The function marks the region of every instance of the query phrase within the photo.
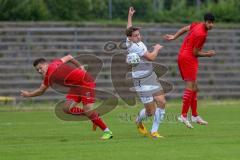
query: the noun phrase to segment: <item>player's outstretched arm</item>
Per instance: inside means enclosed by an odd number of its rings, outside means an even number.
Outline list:
[[[127,28],[132,27],[132,18],[135,12],[134,8],[133,7],[129,7],[128,15],[128,19]]]
[[[148,50],[144,55],[145,58],[151,61],[154,61],[156,59],[159,52],[159,51],[164,47],[159,44],[155,44],[157,45],[153,46],[154,50],[152,52],[148,52]]]
[[[194,55],[198,57],[211,57],[217,54],[216,53],[214,50],[204,51],[200,51],[199,49],[195,48],[194,49]]]
[[[190,25],[186,26],[180,29],[174,34],[167,34],[163,36],[164,39],[169,41],[174,40],[181,36],[182,35],[186,32],[190,30]]]
[[[70,61],[72,63],[78,67],[84,70],[84,66],[82,65],[81,64],[81,63],[76,60],[73,56],[69,54],[69,55],[63,57],[60,59],[64,62],[62,63],[66,63]]]
[[[39,96],[43,94],[44,94],[44,93],[47,89],[48,87],[43,84],[41,84],[41,86],[37,89],[33,91],[30,91],[20,90],[21,93],[19,94],[24,97],[34,97]]]

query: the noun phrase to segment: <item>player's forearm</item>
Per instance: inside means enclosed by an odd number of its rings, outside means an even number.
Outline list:
[[[190,30],[190,26],[186,26],[182,28],[177,31],[174,35],[174,39],[176,39],[185,33]]]
[[[132,26],[132,16],[130,15],[128,15],[128,19],[127,28],[133,27]]]
[[[206,51],[202,51],[198,49],[195,48],[194,51],[194,55],[197,57],[211,57],[215,55],[216,54],[214,50]]]
[[[147,59],[151,61],[153,61],[157,58],[159,50],[155,49],[151,52],[148,52],[147,55]]]
[[[21,90],[21,96],[26,97],[34,97],[42,95],[47,89],[48,87],[43,84],[41,84],[41,86],[37,89],[33,91],[27,91]]]
[[[43,90],[37,89],[36,90],[29,92],[27,97],[34,97],[44,95],[42,94],[46,91]]]
[[[70,55],[65,56],[61,58],[62,62],[65,63],[69,62],[69,61],[78,67],[82,67],[82,66],[74,57],[69,54]]]
[[[200,57],[209,57],[211,55],[207,52],[200,51],[196,53],[195,52],[195,56]]]
[[[73,58],[73,59],[70,60],[70,62],[71,62],[75,65],[80,68],[81,67],[82,67],[81,63],[77,61],[77,60]]]
[[[182,28],[183,29],[178,30],[174,35],[175,38],[173,39],[176,39],[182,35],[186,32],[188,32],[186,30]]]
[[[208,52],[198,52],[197,57],[209,57],[210,56]]]

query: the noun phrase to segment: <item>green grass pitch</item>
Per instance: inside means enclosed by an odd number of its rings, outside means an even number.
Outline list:
[[[174,119],[180,111],[181,101],[168,101],[167,116],[165,120],[161,125],[160,132],[166,139],[153,139],[139,135],[134,124],[133,119],[142,106],[140,105],[134,108],[130,108],[126,107],[122,104],[116,109],[103,117],[114,134],[114,138],[107,141],[103,141],[98,138],[103,134],[99,129],[95,132],[91,131],[91,122],[67,122],[57,119],[53,111],[53,105],[45,104],[34,104],[19,107],[5,106],[0,106],[0,160],[95,160],[149,160],[156,159],[165,160],[179,160],[183,159],[206,160],[239,160],[240,156],[240,100],[227,100],[223,101],[209,100],[201,100],[199,103],[199,111],[204,118],[209,122],[209,126],[201,126],[194,124],[195,129],[188,129]],[[147,120],[146,124],[149,129],[151,126],[151,122]]]

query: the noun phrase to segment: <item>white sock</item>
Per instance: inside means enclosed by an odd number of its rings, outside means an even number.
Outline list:
[[[159,127],[159,125],[164,118],[165,110],[166,109],[162,109],[158,107],[157,106],[154,116],[154,118],[152,126],[151,133],[157,132]]]
[[[163,121],[165,114],[165,109],[159,108],[160,112],[160,117],[161,115],[160,119],[160,122]]]
[[[160,121],[160,109],[158,108],[157,107],[154,115],[153,122],[152,126],[151,133],[157,132],[159,127]]]
[[[144,107],[139,113],[138,118],[137,116],[136,122],[140,123],[141,122],[147,118],[147,116],[145,112],[146,112],[146,110]]]
[[[110,131],[109,128],[106,128],[104,131],[104,132],[109,131]]]

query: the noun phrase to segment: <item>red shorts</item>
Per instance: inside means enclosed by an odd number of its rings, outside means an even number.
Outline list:
[[[68,100],[72,100],[78,103],[82,102],[83,106],[84,105],[90,104],[95,102],[95,83],[88,83],[88,85],[76,87],[77,88],[70,88],[70,89],[67,95],[66,94],[66,99]]]
[[[198,63],[197,59],[189,58],[191,57],[178,56],[178,65],[181,76],[184,81],[196,81],[197,77],[198,67]]]

